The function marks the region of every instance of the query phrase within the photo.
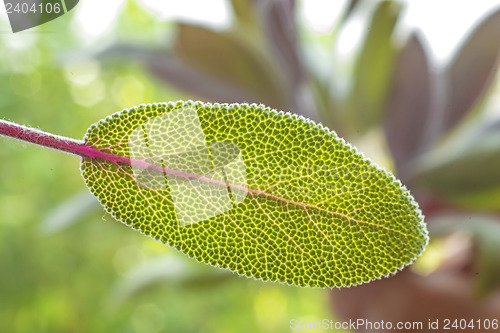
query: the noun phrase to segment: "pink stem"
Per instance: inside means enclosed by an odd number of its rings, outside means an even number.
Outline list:
[[[83,141],[56,135],[25,126],[19,125],[15,123],[0,119],[0,134],[31,143],[69,153],[83,157],[96,158],[101,158],[112,162],[130,164],[130,159],[127,157],[106,153],[98,149],[86,145]]]
[[[119,163],[129,165],[134,165],[146,169],[151,169],[163,173],[167,173],[175,176],[182,177],[187,179],[194,178],[204,181],[222,186],[229,186],[225,182],[209,178],[204,175],[195,174],[172,169],[149,163],[144,160],[140,160],[132,159],[126,156],[121,156],[105,152],[99,149],[86,145],[85,142],[45,132],[39,130],[0,119],[0,135],[4,135],[38,145],[69,153],[79,156],[94,159],[102,159],[117,164]],[[237,185],[232,185],[235,189],[239,189],[248,191],[248,189]]]
[[[194,174],[172,169],[149,163],[144,160],[140,160],[132,159],[126,156],[121,156],[105,152],[99,149],[86,145],[85,142],[66,137],[60,136],[25,126],[19,125],[15,123],[0,119],[0,135],[4,135],[38,145],[69,153],[79,156],[94,159],[102,159],[117,164],[121,164],[134,165],[146,169],[151,169],[159,172],[166,173],[188,179],[195,178],[220,185],[226,186],[228,185],[224,182],[208,178],[203,175]]]
[[[73,154],[79,156],[94,159],[102,159],[117,164],[119,163],[129,165],[134,165],[146,169],[151,169],[159,172],[166,173],[176,176],[188,179],[193,178],[210,183],[222,186],[229,186],[226,182],[210,178],[205,175],[200,175],[172,169],[165,167],[149,163],[144,160],[138,160],[105,152],[99,149],[86,145],[85,142],[66,137],[60,136],[0,119],[0,135],[8,136],[20,140],[45,147]],[[238,185],[231,185],[234,189],[238,189],[251,192],[253,191]],[[261,191],[252,190],[259,194],[267,194]]]
[[[19,125],[15,123],[0,119],[0,134],[31,143],[50,148],[70,153],[81,156],[88,156],[88,153],[85,148],[85,144],[81,141],[65,137],[59,136],[32,128],[25,126]]]

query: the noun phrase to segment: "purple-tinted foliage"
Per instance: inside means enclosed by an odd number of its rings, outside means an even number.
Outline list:
[[[426,52],[418,35],[414,33],[399,54],[395,67],[391,87],[389,91],[384,127],[386,138],[400,176],[405,173],[403,165],[422,151],[425,132],[431,115],[431,97],[432,77]]]
[[[475,106],[480,100],[488,89],[497,70],[500,51],[500,8],[481,22],[477,28],[473,31],[457,53],[447,69],[448,87],[448,102],[446,106],[442,131],[443,133],[457,125]]]

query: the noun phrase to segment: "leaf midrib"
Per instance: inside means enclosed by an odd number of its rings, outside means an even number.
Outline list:
[[[105,152],[100,149],[82,143],[87,149],[83,150],[87,153],[80,155],[91,159],[102,159],[106,161],[111,162],[117,165],[121,164],[125,164],[130,166],[135,165],[146,169],[153,170],[174,176],[184,178],[188,180],[194,178],[212,184],[220,186],[233,188],[241,191],[245,191],[252,195],[260,195],[282,202],[304,208],[307,212],[307,208],[311,208],[327,214],[334,215],[352,222],[374,226],[389,231],[395,232],[406,237],[417,238],[416,236],[402,232],[401,230],[394,229],[381,224],[377,224],[367,221],[356,219],[346,214],[338,212],[331,211],[313,204],[305,203],[296,201],[279,196],[260,190],[229,183],[209,178],[204,175],[195,174],[153,164],[147,162],[143,160],[133,159],[129,157]]]

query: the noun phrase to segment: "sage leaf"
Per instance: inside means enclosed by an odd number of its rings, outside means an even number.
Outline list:
[[[402,7],[399,3],[385,0],[378,3],[377,4],[370,23],[370,28],[367,32],[362,49],[356,62],[353,75],[354,79],[353,86],[348,97],[346,109],[343,111],[348,122],[349,130],[352,132],[370,128],[374,125],[379,124],[383,117],[384,108],[392,74],[396,53],[396,47],[393,40],[393,32],[401,13]]]
[[[253,104],[212,104],[188,101],[142,105],[118,112],[90,126],[85,137],[85,146],[99,152],[99,158],[84,156],[80,167],[88,187],[110,214],[127,225],[172,247],[199,261],[230,270],[244,276],[300,286],[323,287],[337,287],[354,285],[392,274],[414,260],[424,249],[427,243],[427,230],[418,206],[410,194],[393,175],[374,164],[333,132],[305,118]]]
[[[476,210],[491,211],[497,211],[500,206],[500,120],[492,123],[480,123],[472,130],[454,133],[451,139],[420,156],[412,165],[413,169],[412,177],[407,180],[414,186],[426,191],[430,191],[437,194],[456,205]]]
[[[500,9],[496,9],[475,28],[461,46],[450,63],[446,71],[449,84],[449,100],[444,114],[443,133],[453,128],[463,119],[468,115],[486,94],[490,88],[495,74],[498,68],[500,53],[500,41],[498,37],[498,32],[500,28]]]
[[[396,61],[391,85],[389,90],[384,129],[388,145],[396,164],[400,166],[409,161],[421,152],[425,141],[424,131],[431,115],[432,99],[437,97],[432,95],[431,88],[434,84],[426,51],[418,34],[413,34],[400,52]],[[399,170],[400,177],[403,170]]]
[[[261,52],[245,39],[240,37],[236,32],[218,32],[198,26],[186,24],[179,24],[177,35],[172,44],[173,54],[187,65],[198,70],[215,81],[222,82],[233,88],[238,87],[255,99],[259,99],[268,104],[277,107],[283,107],[288,106],[286,88],[286,82],[273,61],[267,56],[265,52]]]

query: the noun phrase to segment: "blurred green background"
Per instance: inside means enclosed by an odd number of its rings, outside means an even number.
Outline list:
[[[413,2],[387,1],[340,1],[334,6],[316,1],[317,12],[307,14],[313,25],[304,23],[305,3],[292,1],[236,0],[225,2],[230,24],[199,23],[179,16],[162,17],[155,8],[133,0],[103,2],[114,11],[99,13],[82,3],[63,17],[31,30],[12,35],[6,16],[0,20],[0,117],[79,140],[91,124],[116,111],[143,103],[193,98],[215,102],[255,102],[306,116],[335,130],[378,163],[394,172],[415,193],[430,226],[432,239],[428,250],[413,268],[388,279],[345,290],[304,289],[248,279],[195,262],[113,220],[87,191],[79,172],[79,158],[0,137],[0,332],[290,332],[290,320],[308,321],[361,319],[426,321],[431,316],[490,318],[500,312],[500,223],[500,105],[497,69],[500,46],[500,6],[494,7],[463,34],[462,44],[448,60],[432,59],[425,38],[409,24],[405,11]],[[448,1],[448,16],[442,14],[443,26],[458,15]],[[323,26],[313,15],[326,16],[332,24]],[[429,1],[428,11],[435,9]]]

